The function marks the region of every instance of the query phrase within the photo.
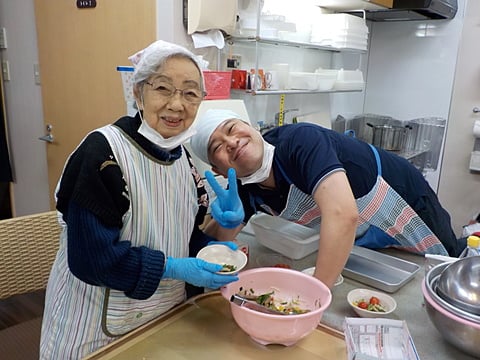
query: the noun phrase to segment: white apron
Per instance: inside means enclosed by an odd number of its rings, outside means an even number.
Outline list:
[[[395,247],[411,252],[422,254],[428,253],[448,256],[448,253],[440,241],[411,207],[381,176],[382,172],[380,159],[377,151],[372,145],[371,147],[376,159],[378,172],[377,181],[369,193],[356,200],[359,213],[359,226],[370,224],[376,226],[392,237],[400,244]],[[278,215],[288,220],[312,228],[319,229],[321,219],[318,207],[313,197],[304,193],[293,184],[279,164],[277,163],[281,172],[290,184],[290,188],[285,209]]]
[[[157,291],[147,300],[137,300],[126,297],[123,292],[89,285],[79,280],[69,271],[67,261],[67,232],[66,225],[62,220],[63,230],[60,242],[60,247],[48,282],[41,343],[41,359],[74,359],[81,358],[114,340],[116,336],[121,335],[160,315],[185,299],[185,283],[177,280],[161,280]],[[124,227],[121,229],[120,240],[131,240],[133,246],[144,246],[164,251],[166,255],[176,257],[187,257],[189,240],[193,229],[198,208],[198,196],[190,165],[184,152],[181,158],[170,165],[161,164],[143,152],[127,139],[120,129],[110,124],[98,130],[105,136],[120,167],[128,188],[131,206],[123,218]]]

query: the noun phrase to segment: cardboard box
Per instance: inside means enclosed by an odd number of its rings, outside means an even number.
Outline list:
[[[388,8],[392,8],[394,0],[370,0],[368,1],[374,4]]]

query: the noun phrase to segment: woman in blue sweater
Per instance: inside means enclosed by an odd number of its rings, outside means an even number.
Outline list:
[[[158,41],[129,58],[135,66],[134,79],[134,93],[139,111],[134,117],[124,116],[114,123],[95,130],[88,134],[68,159],[56,190],[57,208],[63,228],[59,250],[48,282],[41,338],[40,359],[79,359],[109,343],[119,336],[162,314],[186,299],[186,283],[199,287],[217,288],[238,278],[234,276],[217,275],[221,265],[206,262],[194,257],[197,251],[212,239],[200,231],[208,205],[208,198],[202,181],[182,144],[193,134],[191,126],[204,95],[204,82],[200,63],[194,55],[182,47],[162,41]]]

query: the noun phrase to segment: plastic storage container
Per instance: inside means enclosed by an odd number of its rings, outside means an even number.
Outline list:
[[[135,100],[133,92],[133,81],[134,67],[128,66],[119,66],[118,65],[117,70],[121,75],[123,88],[124,96],[126,102],[134,102]]]
[[[226,99],[230,98],[230,92],[232,77],[231,71],[203,71],[204,78],[207,95],[205,96],[205,100],[211,100]]]
[[[292,259],[300,259],[318,250],[319,240],[319,231],[291,222],[277,216],[273,216],[262,213],[258,213],[250,219],[250,223],[254,231],[256,239],[260,244],[285,256]]]

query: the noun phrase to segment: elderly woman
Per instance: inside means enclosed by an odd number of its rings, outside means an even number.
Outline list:
[[[135,64],[134,81],[134,94],[139,111],[135,117],[122,117],[113,124],[105,126],[89,133],[69,158],[58,185],[56,195],[60,221],[63,227],[59,249],[48,283],[42,329],[40,359],[79,359],[112,341],[117,337],[160,315],[186,299],[186,283],[199,287],[217,288],[238,278],[216,274],[222,266],[191,257],[212,239],[200,232],[208,204],[208,198],[202,181],[182,144],[194,133],[191,127],[204,94],[204,83],[200,64],[194,55],[182,47],[162,41],[158,41],[129,58]]]

